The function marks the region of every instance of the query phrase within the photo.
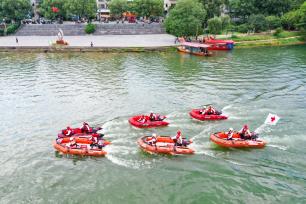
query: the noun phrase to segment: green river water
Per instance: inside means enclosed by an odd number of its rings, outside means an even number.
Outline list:
[[[1,114],[0,137],[0,203],[157,203],[283,203],[306,203],[306,136],[305,132],[306,110],[306,46],[244,49],[228,52],[219,52],[213,57],[205,58],[181,54],[174,52],[128,53],[75,53],[71,54],[9,53],[0,53],[0,110]],[[56,137],[59,130],[67,126],[78,127],[84,120],[95,126],[103,125],[107,140],[113,141],[111,145],[105,148],[108,153],[107,157],[97,158],[64,156],[56,152],[52,146],[52,142]],[[197,153],[190,156],[173,156],[151,155],[141,152],[135,141],[145,134],[155,133],[166,135],[174,135],[179,128],[184,135],[193,138],[194,142],[191,146]],[[214,132],[226,130],[230,127],[240,129],[243,124],[248,124],[252,130],[256,129],[269,144],[263,149],[226,149],[218,147],[209,141],[209,135]],[[145,130],[131,127],[128,122],[128,118],[136,114],[147,113],[151,110],[166,115],[171,123],[169,127]],[[230,116],[228,120],[211,122],[199,122],[191,119],[187,112],[210,102]],[[274,113],[282,117],[276,126],[262,126],[268,113]]]

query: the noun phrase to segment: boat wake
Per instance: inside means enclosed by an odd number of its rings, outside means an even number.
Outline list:
[[[276,148],[280,150],[286,151],[288,148],[289,147],[279,145],[269,144],[266,146]]]

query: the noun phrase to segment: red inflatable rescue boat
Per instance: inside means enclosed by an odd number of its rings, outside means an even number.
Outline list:
[[[145,136],[138,139],[137,143],[142,149],[143,150],[149,153],[154,153],[169,154],[173,155],[182,154],[193,154],[194,152],[194,150],[186,146],[175,146],[174,143],[173,139],[170,138],[172,137],[166,136],[160,136],[156,137],[156,143],[154,144],[149,144],[151,143],[147,142],[153,138],[150,136]],[[191,140],[187,141],[185,139],[185,143],[187,143],[189,144],[193,142]],[[183,141],[184,143],[184,138]]]
[[[161,127],[169,125],[169,123],[165,121],[161,120],[156,120],[152,121],[149,116],[138,115],[138,116],[131,117],[129,120],[129,123],[134,126],[140,128],[146,128]],[[165,118],[165,116],[161,117],[164,118]]]
[[[236,132],[234,133],[232,137],[234,139],[230,140],[227,139],[228,135],[224,132],[217,132],[219,133],[215,133],[210,136],[210,140],[216,144],[223,147],[242,148],[262,148],[266,145],[266,141],[261,139],[251,140],[247,140],[241,139],[240,134]]]
[[[73,136],[73,137],[60,138],[56,139],[53,143],[54,148],[60,152],[64,153],[65,154],[77,155],[88,156],[103,156],[108,153],[107,152],[101,149],[105,146],[110,144],[110,142],[106,140],[102,139],[98,140],[95,143],[92,137],[77,137]]]
[[[229,118],[226,116],[221,114],[217,115],[219,114],[212,115],[214,114],[201,114],[201,109],[194,109],[189,113],[191,117],[196,119],[204,121],[205,120],[223,120]]]
[[[62,138],[74,136],[84,136],[88,135],[90,136],[97,137],[100,135],[97,132],[97,131],[103,129],[101,128],[92,128],[92,131],[89,133],[84,132],[81,128],[71,128],[72,134],[71,136],[67,136],[66,134],[68,130],[66,129],[61,130],[60,134],[59,132],[58,134],[58,138]]]

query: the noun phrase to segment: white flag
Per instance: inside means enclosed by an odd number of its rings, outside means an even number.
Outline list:
[[[272,114],[270,112],[265,121],[265,124],[272,125],[276,125],[276,124],[280,118],[275,114]]]

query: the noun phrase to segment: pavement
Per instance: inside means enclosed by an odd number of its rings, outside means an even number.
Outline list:
[[[93,47],[102,48],[126,48],[141,47],[145,48],[156,47],[164,47],[175,46],[175,37],[171,35],[167,34],[150,34],[146,35],[114,35],[96,36],[92,35],[80,36],[65,36],[64,40],[70,44],[66,48],[81,47],[90,47],[91,43],[93,43]],[[6,36],[4,37],[0,37],[0,49],[7,48],[12,48],[16,47],[25,48],[38,48],[51,46],[57,39],[57,36],[18,36],[18,44],[16,41],[16,36]]]

